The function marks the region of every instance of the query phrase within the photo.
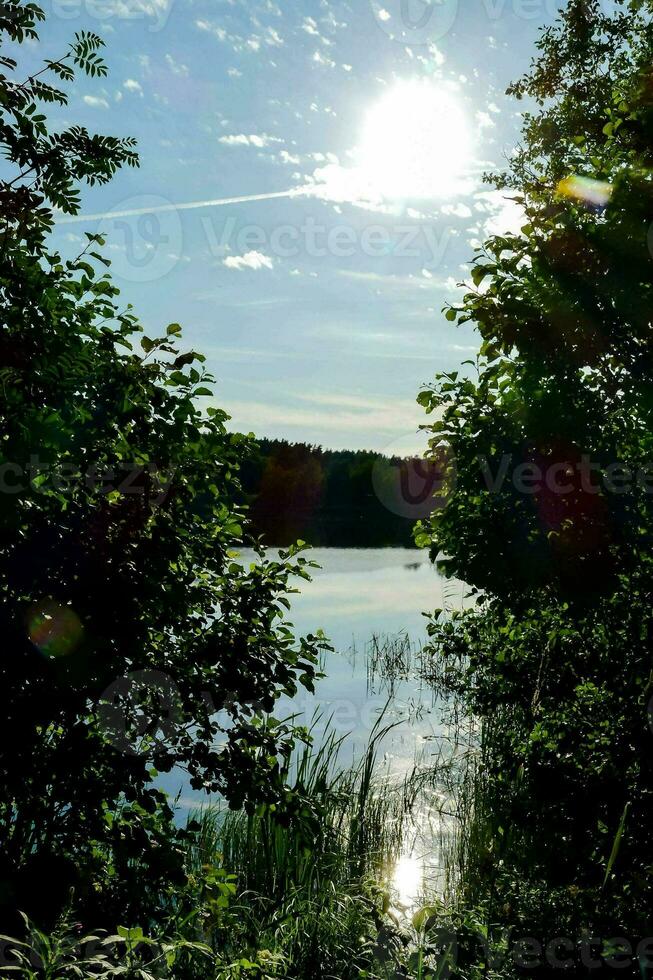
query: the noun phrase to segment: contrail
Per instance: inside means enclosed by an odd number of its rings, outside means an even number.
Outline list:
[[[313,189],[309,186],[279,192],[214,199],[176,204],[167,204],[144,208],[128,209],[120,211],[110,211],[105,213],[64,216],[55,218],[57,224],[62,224],[97,221],[110,218],[117,218],[164,212],[177,211],[244,203],[283,198],[289,198],[307,193]]]

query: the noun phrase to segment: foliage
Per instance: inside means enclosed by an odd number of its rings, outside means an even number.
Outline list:
[[[165,900],[161,925],[146,935],[141,927],[119,927],[116,935],[84,936],[71,916],[65,916],[49,936],[30,925],[25,943],[8,940],[0,975],[20,961],[18,975],[30,980],[76,976],[174,977],[178,980],[211,980],[337,977],[341,980],[388,978],[403,975],[434,979],[447,954],[442,947],[452,943],[452,932],[442,930],[442,909],[428,905],[399,921],[392,909],[389,876],[401,848],[415,793],[412,777],[395,784],[375,774],[376,749],[387,730],[380,719],[361,761],[351,770],[341,768],[338,755],[342,740],[329,733],[320,748],[307,747],[286,766],[285,780],[305,803],[304,810],[282,824],[269,806],[251,814],[206,808],[190,818],[184,856],[185,884],[172,890]]]
[[[456,460],[457,484],[448,505],[417,531],[419,543],[429,544],[444,570],[465,580],[480,598],[477,610],[446,621],[436,613],[430,624],[433,675],[440,690],[455,695],[482,727],[461,859],[461,903],[483,909],[485,921],[547,940],[563,934],[577,942],[584,930],[634,939],[648,935],[652,896],[647,825],[653,799],[648,703],[651,693],[651,543],[653,528],[651,469],[653,390],[650,318],[653,272],[648,233],[653,217],[651,150],[653,146],[650,76],[653,29],[649,3],[619,3],[606,14],[595,4],[573,3],[541,37],[539,61],[510,91],[537,106],[526,118],[523,147],[500,186],[514,189],[526,212],[520,234],[491,237],[474,259],[471,287],[447,318],[477,325],[483,343],[467,374],[443,374],[419,398],[428,411],[439,413],[431,428],[433,451],[448,450]]]
[[[122,164],[136,164],[133,141],[91,135],[79,126],[53,133],[40,105],[68,103],[64,87],[79,73],[104,75],[100,38],[80,32],[66,55],[21,82],[15,59],[2,57],[0,80],[0,139],[11,175],[0,181],[0,424],[2,432],[0,514],[0,625],[5,653],[0,668],[5,704],[0,725],[0,838],[0,904],[3,920],[20,907],[44,926],[64,907],[72,888],[89,922],[101,910],[102,921],[157,907],[156,897],[181,876],[183,835],[173,831],[167,799],[151,784],[153,773],[184,764],[194,787],[224,792],[233,806],[267,801],[282,809],[295,804],[281,777],[296,734],[291,725],[266,720],[278,697],[312,685],[321,638],[297,639],[283,617],[292,575],[308,578],[309,563],[293,549],[247,567],[235,560],[241,546],[252,542],[238,506],[238,468],[247,451],[245,438],[227,431],[224,411],[199,406],[212,381],[201,354],[178,349],[179,324],[170,324],[160,338],[145,338],[129,305],[120,307],[99,236],[89,234],[82,254],[69,262],[50,249],[47,236],[58,211],[78,213],[81,184],[104,183]],[[8,43],[35,40],[42,11],[34,4],[8,0],[0,12],[0,30]]]
[[[209,947],[177,937],[172,940],[155,941],[145,936],[142,929],[120,927],[115,935],[97,934],[83,934],[81,923],[72,920],[70,911],[66,911],[60,918],[51,934],[42,933],[24,914],[25,940],[20,940],[4,935],[0,936],[2,955],[0,962],[0,975],[19,977],[25,980],[62,980],[92,976],[102,980],[119,977],[129,980],[152,980],[167,976],[181,958],[191,957],[206,962],[211,953]]]

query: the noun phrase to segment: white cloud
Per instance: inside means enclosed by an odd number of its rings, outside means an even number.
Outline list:
[[[310,35],[319,36],[319,31],[317,27],[317,22],[311,17],[305,17],[303,22],[301,26],[301,29]]]
[[[275,143],[280,143],[284,140],[265,134],[255,134],[236,134],[223,136],[219,138],[219,142],[224,145],[231,146],[252,146],[260,149]]]
[[[326,26],[331,30],[334,31],[347,28],[347,23],[343,21],[339,22],[330,8],[327,0],[322,0],[321,5],[323,9],[327,9],[327,13],[321,18],[321,23]]]
[[[300,163],[300,157],[292,154],[285,150],[280,150],[279,158],[283,163],[297,165]]]
[[[435,44],[431,42],[428,46],[426,54],[417,54],[416,57],[418,61],[432,71],[434,65],[439,68],[444,64],[445,56]],[[413,57],[412,49],[407,49]]]
[[[108,109],[109,105],[108,101],[104,98],[97,97],[95,96],[87,95],[83,97],[83,102],[88,106],[92,108],[99,108]]]
[[[441,209],[442,214],[464,218],[468,218],[472,216],[472,211],[468,206],[462,203],[459,203],[455,205],[443,205]]]
[[[227,70],[228,77],[237,78],[242,77],[242,73],[238,68],[232,67]]]
[[[214,35],[217,39],[222,41],[226,40],[228,36],[226,30],[207,21],[199,19],[195,21],[195,26],[200,30]]]
[[[168,66],[173,73],[180,76],[188,76],[189,72],[189,68],[185,64],[178,62],[168,53],[165,56],[165,60]]]
[[[264,39],[266,44],[277,47],[284,45],[284,40],[274,28],[269,27],[265,35]]]
[[[484,211],[488,214],[483,226],[484,237],[494,235],[519,234],[521,227],[526,221],[525,214],[523,207],[519,202],[510,197],[505,196],[505,192],[498,190],[477,193],[476,197]]]
[[[139,82],[135,79],[127,78],[123,84],[124,89],[128,91],[138,93],[142,95],[142,88]]]
[[[269,257],[257,251],[251,251],[241,256],[228,256],[223,261],[223,265],[228,268],[240,271],[247,269],[254,271],[273,268],[273,260]]]
[[[156,29],[161,30],[167,22],[172,6],[171,0],[103,0],[101,7],[101,15],[103,22],[103,32],[112,26],[106,22],[112,19],[117,20],[135,20],[143,17],[152,19],[156,21]],[[99,9],[95,16],[100,16]]]
[[[479,129],[490,128],[494,128],[496,124],[489,114],[488,112],[480,111],[476,111],[476,121]]]
[[[336,62],[329,58],[322,55],[320,51],[315,51],[312,58],[313,62],[324,66],[332,68],[336,67]]]
[[[229,33],[222,27],[208,20],[196,19],[194,23],[196,28],[213,36],[218,40],[230,44],[234,52],[260,52],[262,41],[271,46],[280,46],[284,43],[277,31],[272,28],[268,29],[264,38],[254,34],[246,39],[239,35]]]
[[[306,404],[272,404],[268,401],[226,400],[225,408],[233,418],[236,425],[263,432],[272,425],[279,425],[291,429],[312,427],[330,431],[343,431],[366,433],[386,433],[388,440],[397,435],[416,432],[423,419],[420,409],[412,399],[374,399],[334,393],[317,393],[291,397]]]

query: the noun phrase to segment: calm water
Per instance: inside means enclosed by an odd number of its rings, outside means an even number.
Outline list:
[[[441,578],[431,564],[425,552],[405,549],[314,549],[309,556],[320,564],[310,583],[301,582],[301,592],[292,598],[291,619],[299,633],[323,629],[335,650],[325,656],[323,667],[326,676],[317,684],[315,696],[303,691],[295,699],[279,701],[276,716],[299,715],[304,723],[310,723],[318,712],[322,717],[314,726],[314,737],[319,741],[328,718],[330,728],[347,737],[340,753],[343,766],[360,755],[381,712],[386,709],[384,720],[401,722],[381,743],[379,763],[394,774],[410,770],[415,761],[427,762],[436,749],[433,739],[440,731],[440,713],[428,690],[424,690],[414,681],[398,681],[388,705],[388,685],[377,679],[371,685],[368,675],[369,644],[373,635],[391,639],[406,636],[417,646],[426,637],[423,612],[440,607],[459,608],[463,605],[463,585]],[[208,799],[205,794],[192,791],[184,774],[176,771],[163,779],[164,788],[179,799],[180,816]],[[243,552],[243,561],[251,557]]]
[[[424,552],[404,549],[316,549],[309,554],[320,566],[310,583],[301,582],[300,592],[293,597],[291,617],[298,634],[323,629],[335,649],[324,657],[323,669],[326,676],[317,684],[315,696],[303,691],[294,700],[281,699],[274,714],[280,718],[295,714],[303,723],[312,724],[315,742],[323,737],[326,724],[339,735],[346,736],[339,757],[344,768],[360,757],[382,712],[384,723],[398,722],[379,745],[378,768],[392,778],[411,772],[415,764],[426,765],[438,754],[443,727],[440,710],[430,691],[413,679],[398,680],[390,690],[386,680],[370,677],[368,668],[372,657],[370,642],[374,635],[391,642],[408,638],[414,651],[426,639],[424,612],[438,608],[455,609],[464,606],[464,586],[441,578]],[[437,842],[443,825],[427,802],[419,807],[413,829],[394,871],[393,884],[398,909],[409,910],[421,895],[441,888],[442,864]],[[192,790],[184,773],[177,770],[162,779],[162,785],[178,802],[178,820],[183,823],[189,810],[209,801],[210,797]],[[253,560],[254,555],[242,554],[243,561]]]

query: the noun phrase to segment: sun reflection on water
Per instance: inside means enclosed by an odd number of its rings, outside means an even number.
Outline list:
[[[391,883],[398,906],[408,909],[417,904],[418,897],[422,889],[423,869],[421,861],[416,857],[409,855],[402,855],[398,860],[394,868]]]

